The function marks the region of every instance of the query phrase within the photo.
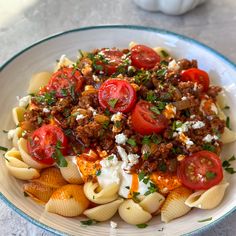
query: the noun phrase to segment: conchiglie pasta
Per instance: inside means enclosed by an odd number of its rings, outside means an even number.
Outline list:
[[[42,164],[34,160],[28,153],[27,144],[27,140],[23,138],[20,138],[18,141],[18,147],[22,158],[25,163],[27,164],[31,167],[38,169],[42,169],[50,166],[48,165]]]
[[[139,204],[144,210],[152,214],[153,213],[157,212],[163,203],[165,199],[165,197],[159,193],[155,192],[151,194],[150,194],[143,199]]]
[[[216,103],[216,106],[218,111],[217,116],[222,120],[226,120],[226,115],[225,114],[220,107],[218,103]]]
[[[38,93],[40,89],[41,88],[47,85],[50,79],[51,75],[51,73],[47,72],[39,72],[41,73],[34,74],[31,79],[29,85],[28,90],[28,94],[34,93]]]
[[[132,40],[129,44],[129,49],[130,49],[137,45],[137,43],[133,41]]]
[[[46,205],[45,208],[46,211],[68,217],[73,217],[78,216],[83,213],[85,209],[89,206],[89,201],[85,196],[83,191],[83,187],[80,185],[76,185],[68,184],[56,190],[52,195],[50,199]]]
[[[21,127],[17,127],[14,131],[12,138],[12,142],[14,147],[17,148],[18,148],[18,142],[21,137],[22,137],[23,129]]]
[[[75,184],[79,184],[83,183],[83,180],[79,170],[78,169],[77,165],[73,162],[73,158],[75,157],[70,156],[69,157],[65,157],[65,158],[67,162],[67,167],[60,167],[60,170],[63,177],[68,183]]]
[[[22,121],[24,120],[24,118],[25,108],[23,107],[14,107],[12,110],[12,114],[14,123],[17,125]]]
[[[186,199],[191,195],[192,191],[184,187],[180,187],[171,191],[169,195],[167,197],[161,209],[161,220],[166,223],[167,223],[174,219],[184,215],[188,213],[191,209],[191,207],[187,206],[185,203]]]
[[[152,217],[152,215],[148,212],[143,209],[139,204],[134,202],[132,199],[127,199],[129,200],[125,200],[120,206],[118,210],[119,212],[120,217],[126,222],[133,225],[145,223],[149,221]]]
[[[236,132],[235,132],[231,130],[226,127],[225,126],[224,131],[220,138],[220,141],[224,142],[222,143],[225,144],[230,143],[236,141]]]
[[[12,149],[7,152],[6,151],[5,158],[6,158],[5,163],[7,168],[11,175],[15,177],[16,178],[23,180],[30,180],[36,178],[38,178],[40,175],[39,171],[35,169],[30,167],[22,161],[20,154],[20,152],[14,148],[12,148]]]
[[[95,203],[98,204],[104,204],[115,200],[118,198],[118,194],[117,193],[119,189],[119,185],[115,183],[113,183],[107,186],[101,190],[102,191],[97,192],[99,185],[98,183],[88,182],[87,181],[84,185],[84,192],[86,196],[90,201]]]
[[[117,211],[120,205],[124,200],[122,199],[116,199],[118,200],[102,205],[100,205],[96,207],[89,209],[86,210],[82,213],[88,217],[88,218],[93,219],[97,221],[104,221],[108,220],[112,217],[114,216],[114,215]]]
[[[216,98],[217,105],[218,105],[220,109],[226,108],[224,107],[227,106],[226,100],[226,96],[224,92],[221,92],[221,94],[220,92]]]
[[[202,209],[212,209],[218,206],[222,200],[224,196],[226,190],[229,185],[229,183],[223,183],[216,185],[205,191],[199,191],[195,192],[188,197],[185,202],[186,205],[190,207],[194,207]]]

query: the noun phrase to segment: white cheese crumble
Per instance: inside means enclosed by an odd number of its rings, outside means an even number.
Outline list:
[[[109,156],[108,157],[103,159],[103,160],[100,161],[101,166],[104,168],[108,168],[112,166],[117,166],[118,164],[118,160],[116,155],[114,154],[113,154]]]
[[[176,61],[174,60],[173,60],[169,62],[168,69],[171,70],[176,71],[180,69],[180,68]]]
[[[45,113],[49,113],[51,111],[47,108],[43,108],[43,112]]]
[[[120,112],[116,112],[118,113],[113,114],[111,118],[111,121],[115,122],[116,121],[120,121],[122,118],[123,114]]]
[[[85,118],[86,117],[82,114],[78,114],[76,117],[76,121],[80,120]]]
[[[187,98],[188,97],[184,96],[180,99],[183,100],[187,100]]]
[[[219,139],[218,136],[209,134],[207,135],[203,138],[204,143],[205,142],[211,142],[213,140],[218,140]]]
[[[12,129],[10,130],[9,130],[7,135],[8,139],[9,140],[13,139],[14,135],[15,135],[16,129]]]
[[[87,108],[93,113],[93,116],[97,115],[97,110],[92,107]]]
[[[192,123],[192,128],[195,129],[199,129],[205,126],[205,123],[201,121],[197,121]]]
[[[27,107],[30,101],[31,97],[32,96],[28,95],[27,96],[20,98],[18,95],[17,98],[18,102],[19,100],[19,106],[22,107]]]
[[[117,228],[118,224],[116,222],[112,221],[110,221],[110,225],[112,229],[113,229]]]
[[[117,144],[125,144],[128,139],[126,135],[122,133],[119,133],[121,134],[117,134],[115,137],[115,140]]]

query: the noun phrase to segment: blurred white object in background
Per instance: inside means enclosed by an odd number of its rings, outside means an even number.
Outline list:
[[[205,0],[134,0],[135,3],[140,7],[146,10],[151,11],[160,11],[166,14],[173,15],[180,15],[186,13],[186,12],[191,10],[201,3],[205,2]]]

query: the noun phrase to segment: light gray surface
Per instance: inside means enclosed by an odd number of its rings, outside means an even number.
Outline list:
[[[232,0],[208,0],[206,4],[200,6],[194,10],[182,16],[168,16],[161,13],[152,13],[146,12],[137,7],[131,0],[118,0],[114,1],[108,0],[56,0],[0,0],[0,64],[17,52],[36,41],[55,33],[84,26],[103,24],[128,24],[148,26],[162,28],[182,34],[196,39],[206,44],[222,53],[236,63],[236,1]],[[51,234],[33,225],[25,220],[0,201],[0,236],[17,235],[26,236],[32,236],[51,235]],[[208,231],[201,234],[210,236],[217,235],[236,235],[236,212]]]

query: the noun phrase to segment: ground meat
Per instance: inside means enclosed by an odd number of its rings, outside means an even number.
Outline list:
[[[87,94],[89,95],[81,96],[79,99],[78,107],[79,106],[81,108],[87,109],[87,108],[91,106],[91,107],[95,107],[99,106],[98,98],[97,94]]]
[[[214,99],[216,98],[220,91],[221,93],[222,89],[222,88],[218,86],[210,86],[207,92],[208,95]]]
[[[185,70],[191,68],[198,68],[197,61],[195,60],[190,61],[186,59],[181,59],[177,61],[177,63],[179,66],[181,70]]]

